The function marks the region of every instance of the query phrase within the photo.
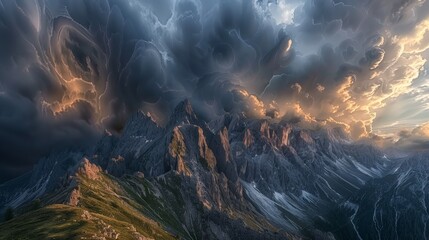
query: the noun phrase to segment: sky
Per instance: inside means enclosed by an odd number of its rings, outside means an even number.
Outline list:
[[[129,116],[137,111],[149,112],[160,125],[164,124],[177,103],[186,98],[190,100],[198,114],[205,120],[216,119],[227,113],[244,113],[251,118],[269,118],[275,121],[292,120],[303,128],[340,127],[355,141],[367,141],[383,147],[392,147],[409,151],[426,150],[429,146],[429,85],[428,81],[429,35],[429,3],[424,0],[138,0],[62,0],[0,0],[0,157],[0,181],[17,176],[27,171],[43,157],[54,151],[65,151],[93,145],[106,130],[116,134],[120,133]]]
[[[424,29],[427,13],[417,10],[417,8],[427,9],[425,1],[389,1],[393,4],[380,4],[384,1],[363,1],[361,5],[363,11],[363,15],[370,15],[370,5],[376,5],[384,7],[388,10],[387,12],[393,19],[395,12],[395,6],[399,11],[410,12],[401,17],[397,17],[394,21],[388,19],[384,19],[381,25],[377,30],[377,34],[384,37],[399,37],[391,33],[396,31],[402,32],[420,21],[422,26],[419,32],[416,31],[410,39],[410,45],[415,44],[420,44],[418,51],[403,52],[403,55],[413,56],[422,56],[422,61],[415,68],[416,72],[415,75],[411,76],[408,83],[403,87],[398,89],[396,94],[390,96],[384,101],[382,106],[371,110],[376,113],[372,123],[372,132],[376,134],[389,136],[394,135],[399,131],[406,129],[410,130],[426,123],[429,118],[429,104],[427,66],[426,60],[429,58],[429,52],[427,49],[429,38],[429,32]],[[300,25],[299,20],[302,9],[305,8],[309,1],[267,1],[268,5],[268,9],[278,24],[295,25]],[[320,1],[324,3],[312,3],[316,6],[317,4],[324,5],[326,2],[332,8],[342,5],[341,1]],[[360,6],[359,2],[355,1],[356,5],[350,3],[354,1],[348,1],[349,5]],[[409,23],[401,26],[402,22],[406,22],[408,19]],[[346,38],[351,37],[354,33],[346,35]],[[396,66],[388,66],[385,71]],[[365,31],[365,27],[361,26],[361,31]],[[332,36],[335,38],[340,34],[337,33]],[[325,41],[332,41],[325,36]],[[404,35],[411,34],[405,31]],[[397,11],[396,14],[402,14]]]

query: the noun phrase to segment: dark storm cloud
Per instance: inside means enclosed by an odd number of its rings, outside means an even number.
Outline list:
[[[92,0],[58,1],[54,0],[4,1],[0,3],[0,153],[2,157],[0,163],[6,169],[28,169],[36,159],[52,150],[74,147],[75,143],[90,144],[104,128],[120,132],[128,116],[136,110],[150,111],[155,119],[161,122],[166,119],[176,104],[185,98],[190,98],[198,112],[208,119],[230,112],[243,112],[253,117],[297,116],[312,122],[329,122],[343,126],[354,136],[361,137],[371,131],[371,124],[374,118],[373,110],[383,105],[383,100],[403,92],[415,76],[423,60],[417,56],[403,55],[425,51],[424,37],[427,4],[423,1],[389,1],[326,0],[290,1],[296,8],[293,23],[277,25],[278,21],[269,9],[273,6],[282,6],[283,1],[210,0]]]
[[[51,150],[60,150],[71,146],[75,147],[79,147],[92,142],[97,133],[89,124],[91,111],[83,106],[76,106],[73,112],[71,111],[55,119],[48,117],[41,116],[40,112],[35,102],[23,96],[3,92],[0,96],[0,144],[1,164],[6,167],[1,170],[6,172],[8,168],[14,168],[17,174],[29,169],[37,159],[47,154]]]
[[[37,159],[53,150],[74,147],[91,143],[104,127],[120,131],[128,115],[138,109],[154,112],[160,120],[165,119],[177,102],[196,93],[195,105],[216,108],[218,115],[242,106],[243,110],[252,113],[263,105],[255,95],[250,94],[239,84],[255,80],[254,74],[259,72],[259,61],[276,43],[277,28],[259,12],[252,1],[224,1],[220,2],[204,1],[130,1],[86,1],[80,0],[65,2],[36,0],[32,1],[1,1],[0,8],[0,115],[0,149],[2,169],[14,169],[15,173],[29,169]],[[217,87],[219,96],[208,100],[199,89],[205,87],[199,82],[207,78],[217,81],[221,75],[226,73],[234,75],[226,80],[225,87]],[[201,106],[200,113],[205,114],[207,110]],[[211,92],[211,88],[203,91]],[[216,85],[223,83],[210,83]]]
[[[43,60],[45,56],[41,55],[44,44],[38,41],[48,36],[40,36],[41,32],[47,30],[41,15],[42,10],[36,1],[2,1],[0,5],[0,121],[0,163],[2,167],[0,173],[4,180],[22,173],[30,168],[36,160],[46,154],[51,150],[60,150],[71,145],[78,147],[92,141],[97,134],[90,122],[91,111],[86,106],[78,104],[65,116],[52,117],[51,109],[45,109],[43,98],[50,102],[63,97],[64,89],[49,68],[48,63]]]

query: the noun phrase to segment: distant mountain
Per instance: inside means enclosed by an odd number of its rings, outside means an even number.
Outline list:
[[[347,201],[340,205],[329,214],[331,220],[327,229],[335,229],[336,235],[340,239],[427,239],[429,236],[429,230],[427,226],[429,219],[428,209],[429,205],[429,155],[420,153],[411,157],[398,160],[397,166],[380,178],[375,178],[371,180]]]
[[[409,239],[422,239],[429,234],[426,225],[429,216],[426,184],[429,178],[427,161],[424,156],[396,159],[389,158],[381,151],[368,145],[354,143],[339,129],[306,130],[286,122],[276,122],[270,119],[251,119],[242,114],[228,114],[209,123],[203,121],[195,114],[189,101],[185,100],[178,105],[165,127],[158,126],[149,116],[139,112],[130,117],[121,135],[115,136],[106,132],[97,145],[85,151],[55,153],[44,159],[28,174],[0,186],[0,207],[3,212],[14,210],[15,217],[0,224],[1,239],[23,238],[36,239],[56,238],[95,239],[310,239],[404,239],[405,233],[413,233]]]

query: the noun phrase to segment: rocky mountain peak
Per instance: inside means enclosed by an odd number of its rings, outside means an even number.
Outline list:
[[[194,124],[199,126],[200,122],[193,110],[191,103],[188,99],[185,99],[178,104],[171,115],[168,123],[166,129],[171,129],[175,127],[176,126],[186,124]]]
[[[155,135],[160,132],[161,129],[153,119],[149,113],[147,114],[141,111],[137,111],[130,116],[125,126],[123,133],[124,136],[151,136]]]
[[[172,139],[170,145],[170,151],[173,157],[180,161],[186,158],[186,162],[185,165],[189,166],[193,165],[194,167],[198,165],[202,165],[205,169],[209,170],[213,170],[216,166],[216,160],[215,156],[213,152],[208,145],[206,137],[202,128],[198,126],[192,125],[183,125],[173,129]]]

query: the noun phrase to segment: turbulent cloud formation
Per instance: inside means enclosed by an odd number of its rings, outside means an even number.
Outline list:
[[[252,117],[286,118],[299,119],[304,126],[334,124],[342,127],[356,139],[368,137],[373,131],[372,126],[378,112],[392,100],[415,91],[413,83],[421,74],[429,45],[429,4],[422,0],[305,0],[227,0],[121,0],[67,1],[45,0],[13,1],[0,0],[0,140],[1,167],[9,173],[17,174],[29,168],[37,159],[50,151],[77,147],[93,142],[104,129],[120,132],[129,114],[139,109],[148,112],[162,124],[179,101],[188,97],[202,116],[211,119],[227,112],[242,112]]]
[[[294,49],[299,53],[292,63],[271,80],[264,92],[265,98],[297,104],[309,114],[319,120],[336,123],[343,124],[355,138],[363,137],[372,132],[372,124],[376,116],[376,111],[384,107],[387,102],[411,90],[413,80],[417,79],[426,61],[423,55],[428,49],[427,11],[428,5],[425,1],[338,1],[325,0],[321,1],[307,1],[299,8],[295,10],[295,15],[300,17],[291,25],[286,26],[286,32],[292,32],[295,44]],[[300,87],[287,88],[291,85]]]

